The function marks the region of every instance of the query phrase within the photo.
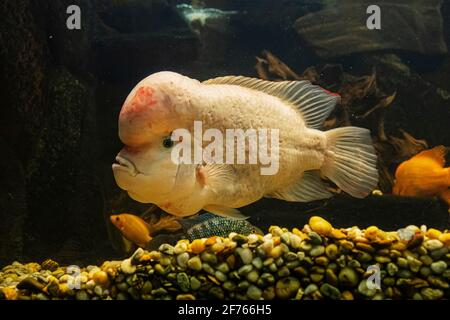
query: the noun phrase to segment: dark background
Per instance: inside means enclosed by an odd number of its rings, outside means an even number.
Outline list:
[[[0,9],[0,266],[14,261],[43,260],[49,257],[68,263],[95,263],[118,256],[107,218],[111,212],[129,211],[138,213],[146,207],[135,203],[116,187],[110,167],[122,145],[117,136],[117,118],[124,99],[137,82],[154,71],[171,70],[202,80],[220,75],[235,74],[255,76],[255,57],[264,49],[270,50],[294,69],[301,71],[310,66],[329,62],[343,64],[346,71],[355,75],[368,73],[375,65],[379,71],[381,86],[397,92],[387,129],[393,132],[400,125],[418,138],[427,140],[430,146],[441,144],[450,145],[450,59],[447,51],[428,53],[394,49],[323,58],[292,28],[297,18],[322,9],[322,1],[272,1],[204,0],[205,6],[240,12],[223,21],[212,21],[201,27],[202,33],[194,32],[175,10],[176,1],[156,0],[103,1],[75,0],[1,0]],[[394,201],[388,197],[383,200],[370,198],[365,201],[355,201],[344,196],[325,203],[303,205],[265,200],[243,210],[253,215],[252,221],[262,228],[275,223],[284,226],[303,226],[310,214],[320,212],[336,225],[345,227],[357,224],[363,227],[372,224],[392,229],[412,223],[446,228],[447,224],[446,208],[438,201],[428,200]],[[82,30],[69,31],[66,27],[66,8],[73,4],[80,5],[82,12]],[[441,8],[444,38],[448,47],[450,43],[450,4],[447,0]],[[439,35],[431,33],[429,42]]]

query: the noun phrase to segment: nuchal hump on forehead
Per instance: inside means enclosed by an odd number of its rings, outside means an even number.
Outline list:
[[[163,134],[169,134],[175,129],[186,126],[193,122],[192,111],[192,89],[201,83],[197,81],[173,72],[160,72],[151,75],[140,82],[136,86],[130,93],[125,101],[119,116],[119,136],[122,142],[129,146],[136,146],[148,143],[156,136]]]

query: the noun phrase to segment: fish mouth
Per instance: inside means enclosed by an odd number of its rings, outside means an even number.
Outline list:
[[[116,163],[112,164],[114,165],[112,166],[113,170],[120,170],[128,172],[131,176],[135,177],[136,176],[140,173],[137,169],[133,162],[121,156],[117,156],[116,159]]]

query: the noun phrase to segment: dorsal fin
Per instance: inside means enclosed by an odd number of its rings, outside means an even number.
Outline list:
[[[428,150],[426,150],[421,152],[414,157],[418,158],[425,157],[434,160],[440,167],[444,167],[445,163],[446,148],[442,145],[441,145]]]
[[[340,99],[339,95],[332,93],[318,86],[312,84],[308,81],[283,81],[277,82],[267,81],[259,79],[241,76],[228,76],[207,80],[202,84],[223,84],[236,85],[263,92],[276,97],[288,103],[300,111],[309,128],[319,129],[334,109],[336,104]]]

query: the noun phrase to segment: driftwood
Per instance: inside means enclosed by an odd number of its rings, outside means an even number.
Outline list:
[[[382,91],[377,84],[377,75],[375,69],[369,76],[356,77],[345,72],[341,65],[325,65],[321,67],[309,67],[303,73],[299,74],[294,71],[270,52],[263,50],[261,57],[257,57],[257,62],[255,67],[259,77],[266,80],[278,81],[285,80],[308,80],[329,90],[341,94],[341,102],[324,124],[324,130],[351,125],[368,127],[372,131],[373,142],[378,155],[378,165],[380,178],[379,189],[386,193],[391,192],[394,181],[395,168],[402,162],[428,147],[426,140],[417,139],[407,132],[400,128],[395,135],[386,134],[384,125],[386,113],[386,109],[391,107],[396,97],[396,92],[388,94]]]

